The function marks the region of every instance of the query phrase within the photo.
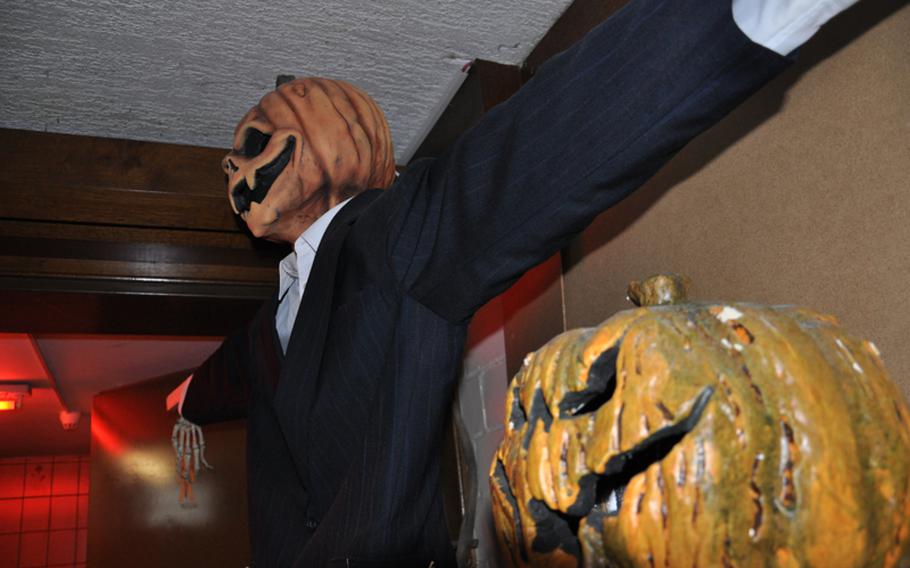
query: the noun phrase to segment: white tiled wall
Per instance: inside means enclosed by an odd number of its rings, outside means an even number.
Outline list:
[[[50,567],[85,568],[86,558],[89,476],[89,456],[39,456],[0,459],[0,568]]]
[[[496,567],[498,554],[495,533],[492,522],[488,476],[489,468],[497,447],[502,438],[505,395],[509,379],[506,368],[505,340],[502,325],[502,310],[500,302],[496,299],[484,307],[475,320],[483,320],[486,324],[482,333],[478,333],[478,326],[472,326],[463,368],[463,374],[459,389],[459,409],[472,444],[478,477],[474,537],[479,542],[474,555],[479,568]],[[498,327],[489,325],[490,321],[500,323]]]

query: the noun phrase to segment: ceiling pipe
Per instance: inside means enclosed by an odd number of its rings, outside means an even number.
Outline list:
[[[81,416],[81,412],[72,410],[63,397],[56,379],[54,375],[48,366],[45,358],[38,342],[32,334],[28,334],[29,341],[41,365],[47,380],[61,408],[59,415],[60,423],[64,430],[75,430],[78,426]]]

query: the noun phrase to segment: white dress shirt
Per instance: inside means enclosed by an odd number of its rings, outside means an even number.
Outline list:
[[[332,220],[351,199],[347,199],[335,206],[318,218],[294,243],[294,251],[285,257],[279,264],[279,301],[275,321],[276,329],[283,353],[287,351],[287,346],[312,267],[316,252]],[[182,407],[188,388],[193,376],[191,375],[169,394],[166,405],[169,410],[176,404],[178,411],[182,416]]]
[[[287,346],[315,257],[316,252],[327,229],[334,217],[350,200],[350,198],[332,208],[317,219],[296,241],[294,245],[294,251],[283,259],[279,265],[279,301],[276,317],[276,328],[283,352],[287,351]]]
[[[734,20],[743,33],[753,41],[782,55],[787,55],[811,38],[828,20],[859,0],[732,0],[732,12]],[[350,199],[332,208],[313,223],[295,242],[293,252],[282,260],[279,266],[279,302],[276,318],[276,327],[282,348],[285,352],[317,249],[332,219]],[[192,375],[168,396],[167,407],[171,408],[176,404],[180,413]]]

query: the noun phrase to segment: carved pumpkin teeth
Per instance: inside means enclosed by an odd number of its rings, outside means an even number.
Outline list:
[[[296,138],[289,136],[286,141],[283,150],[271,161],[265,165],[255,170],[251,198],[253,202],[262,203],[277,177],[283,172],[290,162],[296,143]]]
[[[238,214],[242,214],[249,211],[251,202],[250,195],[251,191],[245,179],[241,179],[241,181],[237,183],[231,191],[231,200],[234,207]]]
[[[251,203],[262,203],[275,180],[290,162],[297,140],[292,136],[287,138],[285,147],[274,160],[244,176],[234,187],[231,191],[232,204],[239,215],[250,210]]]

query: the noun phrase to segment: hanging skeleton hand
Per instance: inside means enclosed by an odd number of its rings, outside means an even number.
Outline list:
[[[205,442],[201,428],[181,416],[177,421],[173,429],[171,438],[176,457],[176,469],[180,482],[179,502],[182,506],[189,507],[194,506],[195,502],[193,497],[192,486],[202,468],[209,469],[214,469],[205,459]]]

